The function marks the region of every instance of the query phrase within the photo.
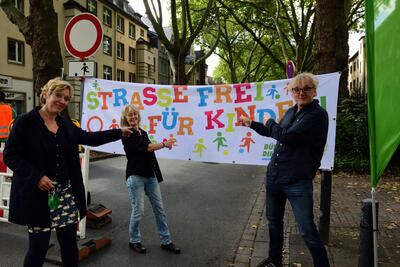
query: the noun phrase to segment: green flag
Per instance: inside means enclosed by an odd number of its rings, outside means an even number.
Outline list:
[[[372,187],[376,187],[380,177],[398,146],[400,142],[400,31],[400,0],[366,0],[366,30],[367,74],[368,110],[370,144],[371,176],[371,183]]]

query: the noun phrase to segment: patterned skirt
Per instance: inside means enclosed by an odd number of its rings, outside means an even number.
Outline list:
[[[60,203],[56,209],[50,209],[50,213],[51,225],[50,227],[38,227],[28,226],[29,233],[36,233],[45,232],[67,226],[67,225],[74,224],[78,223],[78,209],[74,200],[74,195],[73,197],[71,186],[69,182],[63,186],[56,182],[54,185],[55,191],[59,197]]]

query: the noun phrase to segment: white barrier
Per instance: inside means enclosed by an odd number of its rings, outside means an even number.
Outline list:
[[[6,173],[0,172],[0,202],[1,200],[0,207],[0,221],[8,222],[9,205],[9,201],[11,185],[11,181],[12,173]]]
[[[8,222],[9,204],[10,191],[11,187],[12,171],[7,168],[7,172],[0,172],[0,222]],[[85,193],[87,197],[87,186],[89,171],[89,167],[90,149],[86,148],[85,149],[84,153],[80,153],[81,169],[83,177],[83,180],[85,188]],[[86,234],[86,217],[80,221],[77,234],[81,239],[85,238]],[[0,154],[4,153],[3,152],[3,147],[0,148]]]

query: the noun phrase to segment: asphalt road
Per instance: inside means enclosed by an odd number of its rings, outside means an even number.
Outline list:
[[[254,203],[254,197],[263,182],[266,168],[262,166],[227,164],[218,164],[160,159],[159,163],[164,177],[164,182],[160,184],[169,227],[173,242],[182,249],[181,255],[174,255],[162,250],[151,207],[147,198],[145,202],[145,215],[141,225],[142,243],[147,249],[147,254],[142,255],[131,250],[128,245],[129,240],[128,229],[131,208],[128,194],[125,183],[125,170],[126,160],[124,156],[90,163],[88,188],[91,193],[92,203],[101,203],[112,210],[112,222],[99,230],[87,229],[87,238],[94,238],[106,237],[112,239],[112,245],[92,254],[81,262],[79,266],[104,266],[167,267],[228,266],[233,259],[238,242],[250,214],[251,208]],[[0,222],[0,267],[22,266],[24,256],[27,249],[27,228]],[[55,242],[55,234],[52,234],[52,241]],[[46,262],[45,266],[55,266]]]

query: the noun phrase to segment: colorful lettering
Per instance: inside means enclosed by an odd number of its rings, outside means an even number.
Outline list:
[[[158,125],[156,121],[161,121],[161,116],[159,115],[157,116],[150,116],[148,117],[149,125],[149,129],[148,134],[154,134],[157,132],[154,129],[154,127]]]
[[[172,100],[171,95],[170,97],[171,92],[170,90],[165,88],[162,88],[158,90],[157,94],[159,98],[160,99],[165,100],[165,103],[161,102],[163,101],[158,101],[157,104],[162,107],[167,107],[171,104]]]
[[[326,101],[326,96],[321,96],[320,98],[321,106],[326,110],[327,107],[326,104],[327,106]]]
[[[144,110],[144,107],[141,101],[140,95],[139,92],[134,92],[132,96],[130,104],[132,104],[138,106],[140,110]]]
[[[179,132],[178,130],[177,135],[184,135],[184,131],[182,130],[186,128],[187,130],[188,135],[194,135],[194,132],[192,130],[192,126],[194,122],[193,118],[189,117],[180,117],[178,118],[179,122]]]
[[[228,118],[228,125],[226,129],[224,130],[227,132],[233,132],[235,131],[233,127],[233,120],[236,114],[234,113],[227,113],[226,115]]]
[[[209,96],[205,94],[205,92],[212,93],[212,87],[204,87],[200,88],[197,88],[197,92],[199,93],[200,99],[200,103],[198,105],[199,107],[206,106],[207,106],[206,99],[210,98],[209,97]]]
[[[247,84],[235,84],[234,86],[236,90],[236,98],[235,103],[251,102],[252,100],[252,99],[251,95],[247,95],[244,99],[243,97],[243,95],[244,97],[246,92],[241,88],[244,87],[244,89],[249,89],[251,88],[250,83],[245,83]]]
[[[103,99],[103,104],[101,109],[105,110],[109,110],[108,109],[106,98],[109,97],[111,98],[112,96],[112,92],[99,92],[97,93],[98,97],[102,97]]]
[[[89,109],[96,109],[98,106],[99,105],[99,101],[97,97],[97,93],[92,91],[88,93],[86,98],[89,103],[93,103],[94,104],[89,104],[87,105]]]
[[[289,108],[293,106],[293,100],[290,100],[286,101],[274,104],[278,107],[278,113],[279,115],[278,122],[281,120],[284,114]],[[287,108],[283,107],[286,106],[287,106]]]
[[[96,116],[92,116],[88,121],[87,124],[87,128],[89,132],[93,132],[93,131],[90,126],[90,125],[92,121],[93,120],[95,119],[99,121],[100,125],[100,129],[97,131],[102,131],[103,127],[103,122],[100,117]]]
[[[232,91],[232,87],[229,85],[215,85],[216,91],[216,98],[214,101],[214,103],[223,103],[222,98],[223,95],[225,98],[226,103],[232,103],[232,100],[230,94]],[[227,89],[224,91],[222,91],[222,87],[223,88]]]
[[[223,113],[224,110],[223,109],[219,109],[218,108],[217,113],[214,117],[212,117],[213,113],[213,111],[211,111],[203,112],[206,114],[207,118],[207,126],[205,128],[206,130],[213,129],[214,129],[214,126],[212,125],[212,121],[216,123],[218,126],[218,128],[223,128],[225,125],[219,121],[217,120],[219,116]]]
[[[143,95],[146,99],[147,98],[151,99],[151,101],[147,100],[148,99],[143,100],[143,103],[149,106],[154,105],[157,101],[157,96],[153,94],[150,94],[156,92],[155,88],[149,87],[147,87],[143,89]]]
[[[122,101],[122,105],[124,106],[128,104],[128,100],[127,102],[126,97],[127,92],[126,89],[122,88],[117,88],[119,89],[113,89],[114,95],[114,105],[112,106],[116,107],[121,106],[120,101]]]
[[[250,105],[249,107],[248,105],[249,112],[250,110],[250,115],[249,115],[240,107],[236,107],[235,109],[237,116],[237,123],[236,121],[235,126],[240,126],[239,119],[241,115],[248,117],[252,120],[255,120],[254,112],[256,107],[255,105]]]
[[[263,82],[257,82],[253,83],[256,85],[256,97],[254,97],[254,101],[263,101],[264,99],[263,95],[262,94],[262,85],[265,83]]]
[[[270,109],[259,109],[261,110],[257,110],[258,115],[259,113],[259,118],[258,122],[262,123],[263,121],[263,116],[266,114],[264,113],[268,113],[271,117],[272,118],[275,120],[276,120],[276,115],[274,111]]]
[[[174,112],[175,110],[175,108],[172,108],[172,112],[171,113],[172,117],[172,121],[171,125],[167,125],[167,120],[169,112],[167,111],[170,109],[166,108],[166,112],[162,112],[162,123],[164,128],[168,130],[175,128],[177,121],[177,119],[179,114],[178,112]]]
[[[183,92],[178,89],[181,88],[183,89],[181,90],[187,90],[187,86],[179,86],[176,85],[172,86],[174,89],[174,93],[175,99],[174,97],[173,103],[187,103],[188,101],[188,96],[185,96],[182,98],[179,97],[183,95]]]

